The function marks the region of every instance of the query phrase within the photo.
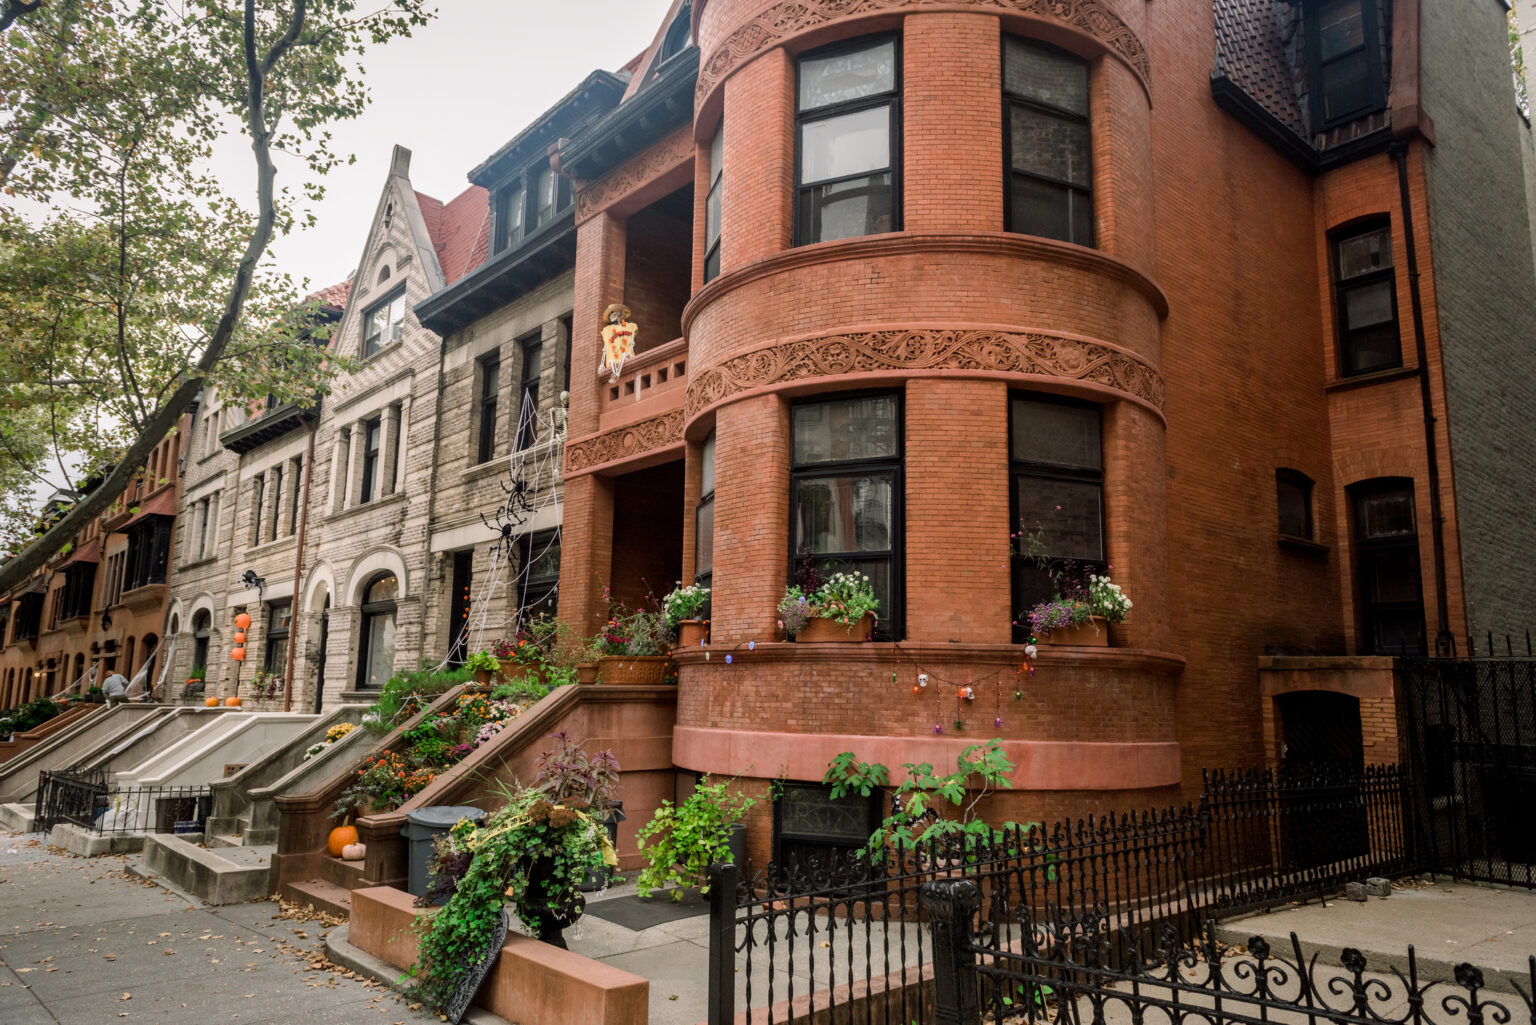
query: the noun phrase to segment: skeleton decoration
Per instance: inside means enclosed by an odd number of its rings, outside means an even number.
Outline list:
[[[601,369],[609,371],[611,382],[618,383],[624,362],[634,354],[637,325],[630,320],[631,312],[628,307],[620,303],[609,305],[603,314],[607,325],[602,329],[603,345],[603,355]]]

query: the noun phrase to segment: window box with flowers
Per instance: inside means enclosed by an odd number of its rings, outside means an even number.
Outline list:
[[[663,616],[669,632],[677,638],[677,644],[681,647],[697,647],[707,643],[708,622],[700,616],[707,607],[710,599],[710,588],[694,585],[684,586],[680,585],[662,599]]]
[[[860,642],[870,639],[879,605],[869,576],[853,572],[834,572],[824,578],[817,577],[788,587],[778,607],[779,616],[787,635],[798,642]]]
[[[600,682],[606,684],[657,685],[666,682],[670,661],[666,615],[658,608],[629,609],[621,603],[610,599],[610,614],[597,639]]]
[[[1067,586],[1052,598],[1033,607],[1028,614],[1029,627],[1040,641],[1055,644],[1085,646],[1109,646],[1105,623],[1123,623],[1132,608],[1132,601],[1108,575],[1090,574],[1081,586]]]

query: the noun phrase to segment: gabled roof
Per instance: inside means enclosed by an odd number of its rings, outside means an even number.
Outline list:
[[[488,251],[489,231],[489,194],[486,189],[474,184],[446,204],[440,204],[441,217],[435,230],[429,228],[446,284],[450,285],[484,262]]]
[[[344,309],[352,286],[352,277],[350,276],[345,280],[318,290],[305,297],[305,303],[318,300],[324,308],[339,312]]]

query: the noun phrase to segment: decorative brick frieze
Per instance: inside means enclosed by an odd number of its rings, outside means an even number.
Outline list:
[[[566,474],[570,475],[585,472],[602,465],[657,451],[683,443],[684,414],[677,410],[630,425],[568,443],[566,449]]]
[[[629,195],[682,164],[692,162],[695,154],[691,127],[683,126],[633,159],[626,162],[610,173],[594,181],[578,192],[575,199],[576,209],[575,217],[578,223],[585,220],[600,210]]]

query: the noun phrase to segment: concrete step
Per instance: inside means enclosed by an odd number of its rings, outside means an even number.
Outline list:
[[[228,835],[212,834],[207,837],[207,846],[212,849],[225,848],[231,848],[243,846],[243,839],[237,835]]]
[[[351,890],[321,879],[308,879],[284,884],[279,893],[280,900],[304,906],[309,906],[319,911],[350,919],[351,907]]]
[[[151,871],[164,877],[181,889],[213,905],[232,904],[270,896],[275,875],[271,860],[276,848],[234,846],[208,850],[171,834],[157,834],[144,837],[144,864]]]
[[[35,805],[26,803],[11,803],[0,805],[0,830],[18,833],[27,833],[32,831],[35,817]]]
[[[333,857],[326,857],[323,862],[320,877],[326,881],[349,890],[363,887],[363,861],[347,861]]]

